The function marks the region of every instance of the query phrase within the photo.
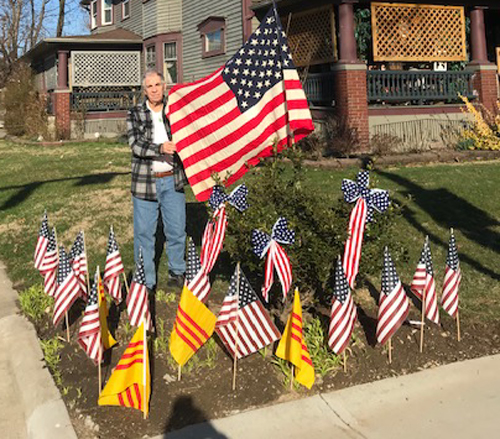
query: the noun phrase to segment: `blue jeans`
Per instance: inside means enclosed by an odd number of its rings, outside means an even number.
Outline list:
[[[185,257],[186,229],[186,209],[184,193],[175,191],[173,176],[156,179],[157,201],[149,201],[133,197],[134,245],[134,257],[137,262],[139,258],[139,249],[142,248],[146,280],[146,284],[149,289],[153,289],[156,285],[155,249],[157,225],[160,210],[166,239],[166,252],[169,271],[179,275],[184,273],[186,268]]]

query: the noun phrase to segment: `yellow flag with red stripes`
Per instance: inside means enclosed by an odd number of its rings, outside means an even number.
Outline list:
[[[295,291],[293,308],[276,352],[276,356],[283,359],[291,362],[295,367],[295,379],[301,384],[310,389],[314,383],[315,379],[314,367],[303,337],[302,312],[301,303],[298,288]]]
[[[99,317],[101,329],[101,337],[103,345],[104,350],[106,350],[118,343],[111,334],[108,327],[107,319],[109,312],[104,294],[104,289],[100,273],[98,273],[98,291],[99,313]]]
[[[179,365],[183,366],[212,335],[214,330],[217,318],[190,290],[186,284],[182,293],[177,312],[176,318],[170,339],[170,352],[172,356]]]
[[[117,405],[127,407],[135,408],[144,412],[146,416],[149,411],[149,402],[151,390],[149,359],[147,345],[146,332],[144,327],[144,323],[142,323],[127,347],[119,362],[99,397],[98,401],[98,405]]]

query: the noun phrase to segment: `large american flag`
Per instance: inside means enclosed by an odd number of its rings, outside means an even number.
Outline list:
[[[203,268],[197,253],[196,248],[191,238],[189,238],[188,243],[187,259],[185,281],[188,288],[201,302],[205,302],[211,290],[208,274],[206,272]]]
[[[152,330],[151,313],[150,315],[148,293],[146,285],[146,280],[144,268],[144,263],[142,253],[142,249],[140,249],[139,256],[139,260],[136,264],[136,270],[130,286],[129,293],[126,300],[127,304],[127,310],[129,317],[130,325],[139,327],[144,319],[147,330]]]
[[[333,299],[329,329],[328,344],[331,349],[338,355],[343,352],[349,341],[352,333],[357,316],[357,309],[353,301],[350,289],[343,269],[341,261],[339,257],[335,270],[334,284]]]
[[[110,296],[118,303],[122,301],[122,296],[120,276],[124,271],[124,267],[116,240],[113,228],[111,226],[109,234],[106,260],[103,278],[103,282]]]
[[[78,336],[78,342],[91,360],[93,360],[96,365],[101,361],[103,348],[102,344],[100,323],[98,293],[99,274],[97,271],[89,295],[85,310],[81,323]]]
[[[234,183],[252,166],[257,164],[260,158],[271,155],[275,141],[279,152],[291,141],[298,141],[314,130],[306,98],[292,60],[286,37],[276,12],[271,8],[259,26],[237,53],[223,66],[211,75],[193,83],[174,86],[169,93],[167,113],[171,124],[172,135],[194,194],[199,201],[207,200],[215,183],[212,174],[217,173],[227,186]]]
[[[425,314],[427,318],[437,324],[439,324],[439,310],[433,270],[432,258],[428,237],[426,238],[416,270],[410,287],[413,292],[421,301],[425,295]]]
[[[87,276],[88,268],[85,245],[84,244],[84,238],[83,231],[80,231],[77,236],[70,251],[69,255],[69,259],[72,265],[73,271],[78,280],[80,286],[82,299],[86,300],[87,290]]]
[[[385,248],[384,255],[384,264],[382,273],[381,292],[379,301],[378,320],[376,332],[377,339],[379,343],[383,344],[393,336],[408,316],[409,310],[409,301],[396,271],[395,265],[387,248]]]
[[[80,287],[77,279],[71,267],[69,259],[63,246],[61,246],[59,252],[59,263],[57,277],[57,287],[55,295],[53,322],[54,326],[57,326],[66,312],[70,309],[72,305],[80,295]]]
[[[259,350],[280,338],[280,333],[274,324],[250,285],[242,270],[237,267],[230,281],[229,289],[220,310],[215,330],[230,353],[234,357],[237,350],[237,358],[241,358]]]
[[[449,242],[444,282],[441,303],[444,310],[452,317],[457,318],[459,298],[458,294],[462,276],[459,264],[458,254],[455,237],[452,229]]]
[[[49,231],[47,214],[45,211],[42,221],[37,240],[34,256],[34,264],[36,269],[40,271],[43,258],[45,254],[48,245],[49,239]]]
[[[45,253],[43,257],[39,268],[41,273],[44,277],[44,290],[47,295],[54,297],[56,292],[57,284],[57,275],[58,257],[56,237],[56,232],[54,228],[53,228],[52,232],[49,233],[48,242]]]

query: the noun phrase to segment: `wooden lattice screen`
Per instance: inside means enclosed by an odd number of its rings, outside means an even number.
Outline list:
[[[466,41],[464,7],[408,4],[371,3],[373,46],[374,61],[466,61]]]
[[[282,24],[287,33],[288,41],[294,62],[297,67],[333,62],[337,60],[337,50],[335,24],[333,4],[325,7],[317,8],[297,13],[290,14],[281,18]]]

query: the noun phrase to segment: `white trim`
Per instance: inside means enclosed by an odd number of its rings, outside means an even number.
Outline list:
[[[130,0],[123,0],[122,5],[122,20],[126,19],[130,17],[130,13],[131,9]],[[125,15],[125,4],[128,3],[129,8],[129,12],[128,15]]]
[[[92,0],[90,4],[90,22],[91,28],[92,30],[96,28],[97,28],[98,11],[97,0]],[[95,17],[94,19],[93,8],[95,5]]]
[[[105,12],[109,9],[105,9],[106,3],[107,0],[101,0],[101,24],[102,26],[109,25],[113,24],[113,4],[112,0],[108,0],[110,4],[110,9],[109,7],[110,15],[110,20],[109,22],[105,21]]]
[[[178,46],[177,41],[166,41],[168,42],[163,42],[163,72],[166,84],[168,85],[172,85],[177,84],[179,71],[178,70],[178,59],[177,50]],[[177,82],[170,82],[167,80],[168,72],[166,64],[170,61],[171,61],[175,62],[176,66],[176,73],[177,79],[176,77]],[[167,58],[165,54],[166,54],[165,46],[169,44],[174,44],[175,46],[175,50],[176,54],[175,58]]]

